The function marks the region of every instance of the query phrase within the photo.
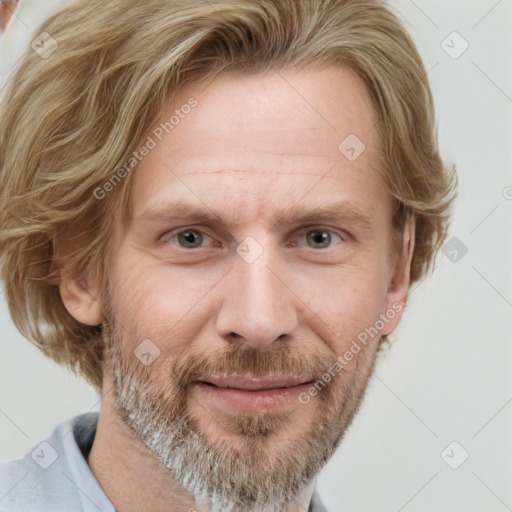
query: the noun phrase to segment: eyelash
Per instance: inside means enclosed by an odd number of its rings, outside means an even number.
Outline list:
[[[200,229],[192,227],[186,227],[184,228],[179,228],[179,231],[174,231],[163,233],[165,234],[158,238],[164,243],[170,242],[181,234],[188,231],[201,233],[202,235],[207,237],[212,240],[214,239]],[[335,231],[329,228],[321,227],[311,227],[307,229],[306,227],[307,231],[302,231],[300,236],[303,236],[313,232],[329,232],[339,237],[340,241],[342,242],[346,241],[346,235],[343,236]],[[197,247],[189,248],[185,247],[175,244],[175,245],[181,249],[188,250],[198,250],[204,247]],[[321,251],[325,251],[331,248],[332,244],[326,248],[322,248],[316,249],[312,247],[306,246],[308,248],[315,250]]]

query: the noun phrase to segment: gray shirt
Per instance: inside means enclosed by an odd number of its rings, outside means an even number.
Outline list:
[[[90,412],[73,417],[58,424],[47,439],[34,446],[23,458],[0,462],[0,512],[117,512],[92,473],[85,458],[91,449],[99,416],[99,412]],[[327,512],[315,489],[308,512]]]

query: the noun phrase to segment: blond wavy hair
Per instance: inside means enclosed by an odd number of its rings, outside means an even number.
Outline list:
[[[55,262],[55,237],[71,238],[77,245],[68,263],[77,276],[90,272],[102,283],[107,284],[108,242],[115,211],[126,211],[132,172],[100,201],[94,194],[132,155],[181,86],[189,82],[207,82],[222,72],[238,71],[246,74],[338,64],[355,72],[365,83],[377,115],[386,188],[395,202],[393,247],[399,248],[404,222],[413,214],[416,220],[415,246],[411,268],[411,284],[424,278],[431,268],[447,233],[457,181],[454,165],[446,165],[439,156],[433,101],[426,70],[415,46],[397,15],[381,0],[147,0],[77,0],[46,20],[34,34],[48,33],[59,46],[45,58],[29,47],[12,75],[0,108],[0,268],[11,316],[18,329],[48,356],[76,372],[101,392],[103,365],[102,326],[87,326],[76,321],[64,307],[58,286],[61,269]]]

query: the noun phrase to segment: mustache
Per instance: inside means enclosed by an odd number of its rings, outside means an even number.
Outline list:
[[[308,377],[308,380],[319,380],[333,365],[338,360],[334,357],[311,354],[302,354],[293,347],[282,347],[263,350],[240,345],[217,349],[208,354],[196,353],[179,358],[172,371],[174,380],[182,390],[189,385],[203,380],[212,375],[234,375],[249,374],[256,377],[261,377],[271,375],[280,375],[285,376],[292,375]]]
[[[136,357],[127,357],[119,330],[112,315],[105,323],[101,333],[104,344],[104,356],[107,366],[119,366],[122,374],[126,376],[138,376],[138,380],[150,383],[155,364],[164,375],[164,379],[175,391],[179,395],[191,385],[205,380],[213,375],[242,375],[249,374],[254,377],[275,376],[293,376],[306,377],[308,381],[324,381],[323,392],[331,388],[335,378],[322,378],[328,373],[333,377],[332,369],[338,359],[335,353],[328,355],[323,354],[305,353],[295,346],[285,345],[276,346],[266,349],[256,349],[244,344],[235,344],[205,352],[201,352],[184,349],[175,355],[175,361],[170,368],[165,368],[165,364],[159,356],[150,366],[143,366]]]

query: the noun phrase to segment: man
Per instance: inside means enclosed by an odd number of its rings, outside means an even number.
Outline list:
[[[1,267],[11,314],[17,326],[49,356],[85,377],[102,395],[101,413],[80,415],[58,426],[49,438],[21,459],[0,466],[0,510],[204,511],[325,511],[314,485],[316,476],[337,448],[362,402],[381,344],[400,322],[410,285],[426,275],[446,234],[456,183],[454,168],[445,166],[438,154],[431,94],[419,54],[399,21],[381,1],[329,0],[118,1],[80,0],[61,11],[41,26],[46,55],[27,54],[6,95],[0,131],[2,204]]]

